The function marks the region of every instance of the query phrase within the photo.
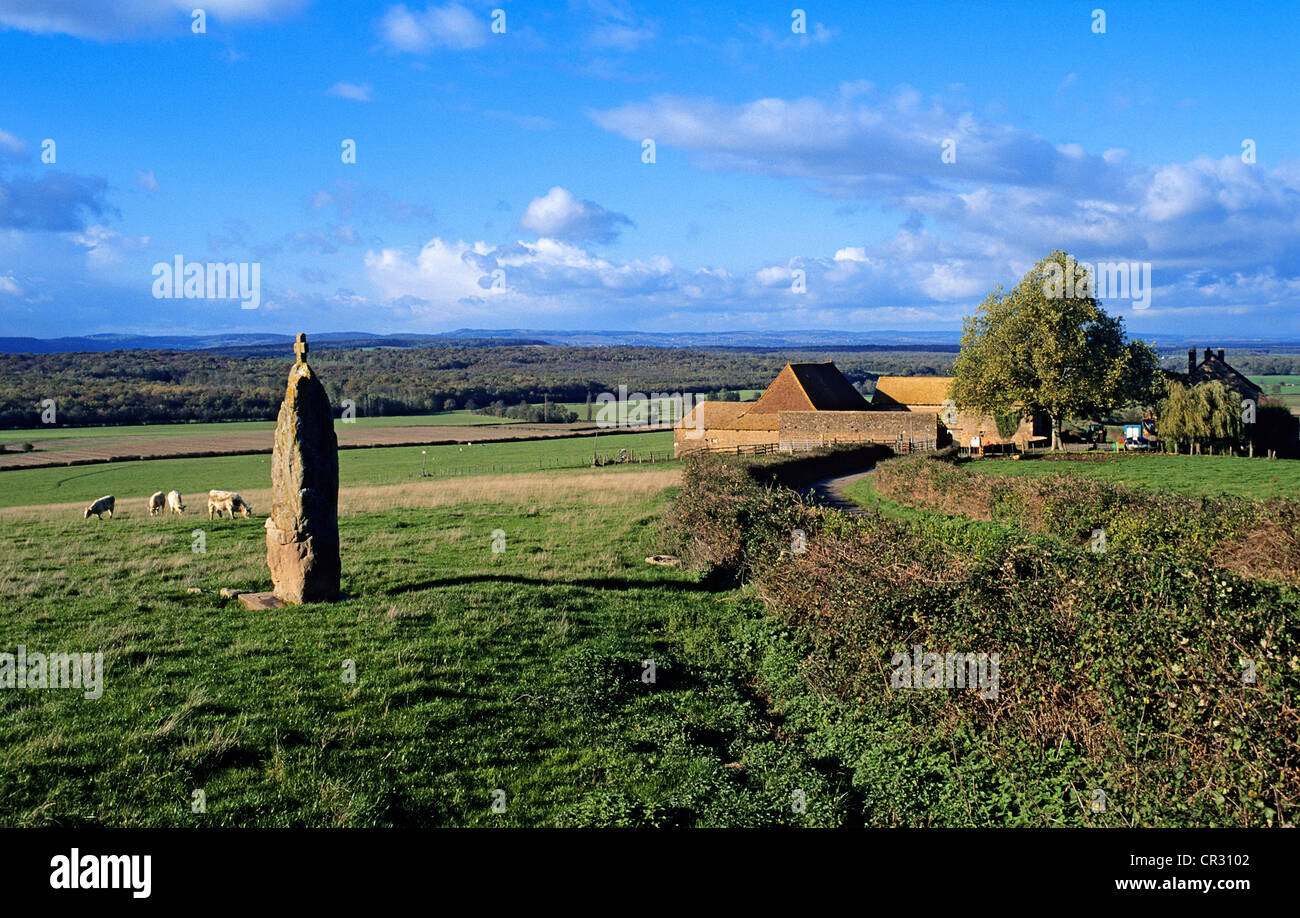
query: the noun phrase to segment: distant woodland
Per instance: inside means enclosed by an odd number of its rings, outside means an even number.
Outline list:
[[[500,403],[580,402],[625,384],[630,392],[696,393],[765,388],[787,361],[834,361],[852,382],[863,384],[878,375],[949,375],[955,351],[866,350],[753,352],[717,349],[691,350],[634,346],[612,347],[533,346],[524,345],[337,349],[313,351],[309,359],[324,381],[337,413],[344,398],[354,399],[358,416],[421,414],[458,409],[478,410]],[[39,427],[42,399],[55,400],[58,426],[264,419],[275,419],[292,356],[245,356],[209,351],[130,350],[71,354],[0,354],[0,428]]]

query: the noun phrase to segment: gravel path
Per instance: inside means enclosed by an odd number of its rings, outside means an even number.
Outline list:
[[[817,496],[825,505],[850,515],[862,515],[868,512],[843,495],[843,489],[848,485],[870,474],[874,470],[874,465],[872,468],[825,478],[815,483],[809,488],[807,493]]]

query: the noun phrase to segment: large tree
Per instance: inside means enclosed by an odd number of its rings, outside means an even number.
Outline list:
[[[1016,410],[1028,413],[1043,413],[1052,419],[1052,449],[1059,449],[1061,423],[1070,416],[1090,416],[1127,404],[1153,404],[1160,386],[1156,351],[1142,341],[1126,341],[1122,319],[1108,315],[1090,293],[1095,289],[1090,270],[1059,249],[1036,264],[1010,292],[998,287],[982,302],[976,315],[965,318],[961,351],[954,366],[953,398],[959,408],[986,414]]]

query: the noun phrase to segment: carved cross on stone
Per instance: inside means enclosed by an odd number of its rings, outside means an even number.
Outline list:
[[[308,351],[308,346],[305,333],[299,333],[294,344],[294,350],[297,356],[297,363],[301,364],[306,363],[306,358]]]

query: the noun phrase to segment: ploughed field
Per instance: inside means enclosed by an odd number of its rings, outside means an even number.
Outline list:
[[[51,427],[0,431],[0,470],[139,459],[236,454],[272,450],[275,421],[236,421],[121,426]],[[592,403],[592,421],[580,420],[571,424],[529,422],[459,410],[434,414],[336,419],[335,428],[342,448],[565,437],[596,432],[602,421],[605,427],[642,427],[648,423],[649,400],[631,399],[602,410],[601,405]],[[657,426],[665,426],[679,420],[680,404],[663,398],[655,404]],[[556,405],[586,418],[586,402]],[[753,390],[743,390],[741,396],[757,396]],[[35,448],[24,453],[22,444],[29,443]]]

